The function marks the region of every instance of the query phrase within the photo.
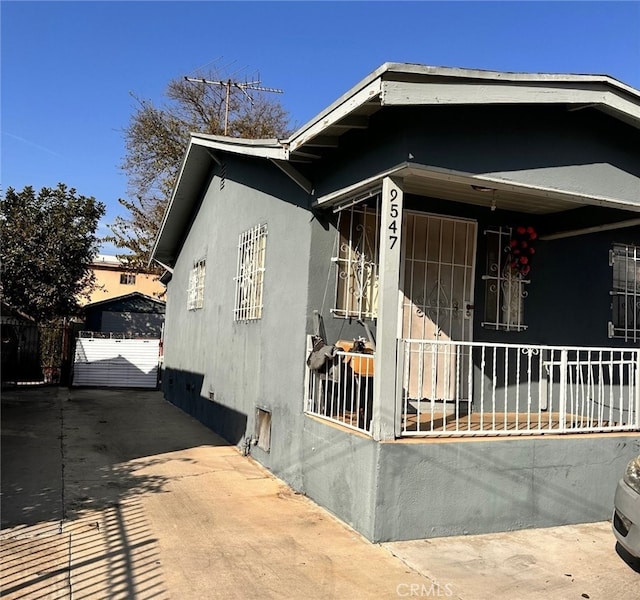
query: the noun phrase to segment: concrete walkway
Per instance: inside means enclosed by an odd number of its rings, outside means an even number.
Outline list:
[[[465,600],[494,599],[639,598],[640,565],[617,554],[609,523],[487,536],[473,536],[373,545],[305,497],[294,492],[252,460],[164,400],[159,392],[36,388],[2,393],[2,510],[0,598],[138,599],[269,598],[354,598],[453,597]]]

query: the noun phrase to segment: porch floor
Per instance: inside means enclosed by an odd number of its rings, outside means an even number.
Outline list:
[[[436,414],[424,413],[406,415],[403,421],[403,431],[410,432],[426,433],[437,432],[467,432],[524,431],[536,433],[561,429],[560,413],[545,411],[528,416],[523,414],[498,412],[494,413],[475,413],[461,416]],[[565,428],[578,430],[591,427],[605,428],[620,425],[621,423],[595,418],[589,418],[572,415],[566,415]]]
[[[449,438],[473,439],[473,435],[499,435],[504,432],[535,435],[560,432],[560,412],[541,412],[539,421],[537,412],[527,420],[526,415],[500,412],[501,413],[477,413],[456,417],[452,415],[443,416],[436,414],[432,420],[430,414],[421,414],[418,428],[417,414],[411,414],[403,423],[403,433],[410,434],[403,439],[418,439],[439,434]],[[575,416],[568,415],[563,433],[588,433],[592,434],[596,431],[627,424],[614,421],[582,418]],[[343,411],[334,414],[330,417],[334,422],[361,433],[367,433],[363,423],[357,412]]]

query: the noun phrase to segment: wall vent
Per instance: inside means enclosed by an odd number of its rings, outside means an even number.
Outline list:
[[[264,451],[269,452],[270,450],[271,426],[272,415],[271,412],[257,407],[256,414],[256,426],[255,435],[256,445]]]

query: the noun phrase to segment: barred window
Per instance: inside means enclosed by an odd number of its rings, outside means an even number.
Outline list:
[[[610,293],[612,298],[612,320],[609,324],[609,336],[635,342],[640,341],[640,246],[614,244],[610,252],[610,265],[612,269],[612,289]]]
[[[534,253],[532,242],[538,236],[532,228],[498,227],[485,231],[487,252],[486,271],[482,278],[485,282],[485,314],[482,327],[506,331],[520,331],[527,328],[524,319],[524,300],[528,294],[526,287],[530,282],[527,276],[530,269],[530,253]],[[526,256],[521,254],[521,244],[525,244]],[[519,262],[524,258],[526,262]]]
[[[189,284],[187,296],[187,306],[188,310],[194,310],[203,308],[204,298],[204,290],[206,267],[205,260],[201,259],[195,263],[190,273]]]
[[[332,258],[337,267],[336,303],[332,312],[336,315],[345,318],[372,319],[377,317],[379,282],[379,232],[380,228],[379,195],[372,206],[361,205],[345,209],[339,214],[337,255]]]
[[[239,321],[256,320],[262,318],[263,302],[263,293],[267,229],[266,224],[261,224],[239,235],[237,266],[237,275],[234,280],[235,286],[234,320]]]

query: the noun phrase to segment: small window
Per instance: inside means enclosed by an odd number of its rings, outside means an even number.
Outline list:
[[[235,288],[234,321],[240,321],[256,320],[262,318],[263,302],[263,294],[267,229],[266,224],[261,224],[239,235],[237,266],[237,274],[235,278]]]
[[[348,208],[340,212],[338,226],[337,253],[332,259],[337,268],[336,304],[332,312],[336,315],[345,318],[372,319],[377,317],[379,282],[378,266],[379,262],[379,233],[380,229],[379,196],[373,206],[361,206]]]
[[[189,284],[187,296],[187,306],[188,310],[195,310],[203,308],[204,298],[204,288],[205,282],[206,264],[204,259],[203,259],[196,262],[190,273]]]
[[[485,319],[481,325],[486,328],[507,331],[520,331],[527,328],[524,319],[524,300],[528,294],[526,287],[530,282],[531,262],[535,253],[535,241],[538,235],[532,227],[499,227],[485,231],[487,251],[486,273],[482,276],[485,283]]]
[[[612,320],[609,324],[609,337],[622,338],[627,341],[640,342],[640,246],[614,244],[610,254],[610,264],[612,268],[612,289],[610,293],[612,297]]]
[[[135,285],[136,281],[136,275],[133,273],[122,273],[120,276],[120,284],[123,285]]]

